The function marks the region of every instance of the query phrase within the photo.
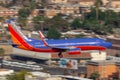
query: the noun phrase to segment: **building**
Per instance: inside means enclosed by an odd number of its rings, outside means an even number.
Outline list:
[[[14,0],[0,0],[0,4],[8,4]]]
[[[68,0],[68,3],[75,4],[77,4],[81,1],[79,0]]]
[[[99,75],[100,73],[100,77],[98,78],[103,79],[107,79],[107,80],[111,78],[115,79],[119,79],[120,77],[120,62],[115,61],[111,60],[106,60],[102,61],[88,61],[87,66],[87,77],[90,77],[91,74],[97,71],[98,73]]]
[[[27,75],[25,76],[25,80],[62,80],[62,78],[61,77],[57,77],[56,75],[56,77],[52,77],[50,74],[41,72],[29,72],[33,75]]]
[[[47,73],[39,72],[31,72],[32,75],[27,75],[25,76],[25,80],[91,80],[93,79],[83,78],[74,76],[66,75],[51,75]]]
[[[96,0],[68,0],[69,3],[76,4],[80,4],[80,6],[89,7],[93,6],[95,1]]]
[[[12,73],[14,73],[14,71],[12,70],[4,69],[0,69],[0,76],[4,76],[9,75]]]
[[[117,76],[120,80],[120,62],[117,62],[116,66],[117,64]]]
[[[18,14],[18,10],[11,9],[3,8],[5,7],[0,7],[0,17],[4,17],[4,18],[8,17],[12,17]]]
[[[49,9],[45,10],[43,15],[47,16],[45,17],[51,18],[57,15],[58,14],[58,10],[52,9]]]
[[[96,0],[80,0],[79,4],[82,6],[89,7],[93,6],[95,1]]]
[[[41,11],[45,13],[42,15],[48,16],[46,17],[52,18],[52,17],[57,15],[59,13],[67,15],[71,15],[71,14],[76,16],[80,16],[82,15],[78,15],[78,14],[86,12],[90,12],[90,9],[89,8],[93,6],[94,6],[95,0],[47,0],[48,4],[49,2],[48,8],[47,6],[45,10],[44,8],[44,12],[43,10]],[[120,1],[118,0],[108,0],[110,1],[106,0],[102,0],[103,4],[103,5],[106,11],[106,8],[108,8],[115,11],[115,12],[119,12],[120,10],[120,9],[117,8],[120,8]]]
[[[81,52],[81,54],[71,55],[67,53],[63,53],[63,58],[70,58],[82,60],[94,60],[92,61],[97,60],[106,60],[106,52],[102,51],[104,52],[99,53],[99,51],[96,51],[92,50],[94,51],[90,50],[92,51],[87,51],[83,52],[85,51]],[[58,54],[57,53],[53,53],[51,54],[52,58],[53,59],[59,59]]]
[[[3,41],[1,43],[3,44],[0,44],[0,48],[3,48],[5,50],[5,54],[10,54],[13,50],[12,51],[12,46],[8,44],[2,45],[4,44],[6,39],[0,39],[0,41]]]
[[[34,18],[35,17],[39,15],[39,9],[34,9],[31,14]]]
[[[119,51],[120,53],[120,39],[118,38],[113,37],[109,37],[108,36],[107,41],[110,41],[112,43],[112,47],[108,49],[107,50],[108,55],[116,55],[116,54],[120,55]]]
[[[0,28],[0,33],[3,34],[4,34],[5,30]]]
[[[114,8],[120,8],[120,0],[110,0],[111,7]]]
[[[63,4],[67,3],[67,0],[47,0],[47,3],[52,4],[61,4],[62,3]]]
[[[85,8],[88,7],[86,8],[93,6],[95,1],[96,0],[48,0],[49,5],[43,10],[43,9],[39,11],[43,13],[43,15],[48,16],[46,17],[52,18],[52,17],[57,15],[59,13],[66,15],[71,15],[79,17],[81,16],[80,13],[81,11],[82,13],[83,7],[85,7],[84,12],[89,12],[89,10]],[[82,10],[81,8],[82,6]],[[62,3],[64,4],[61,4]]]
[[[73,76],[71,76],[67,75],[69,76],[65,75],[67,76],[63,75],[57,75],[68,80],[94,80],[92,79],[84,78]]]
[[[75,15],[80,13],[80,5],[74,4],[58,4],[56,5],[50,5],[45,9],[41,9],[40,12],[40,16],[42,14],[50,18],[54,17],[55,16],[60,13],[60,14],[67,15]]]
[[[35,2],[40,3],[43,1],[41,0],[35,0]]]
[[[109,3],[109,0],[102,0],[103,4],[103,6],[104,6]]]
[[[109,60],[120,61],[120,57],[111,56],[107,56],[107,58],[105,59]]]
[[[80,6],[81,5],[73,4],[75,5],[71,4],[66,4],[64,5],[58,5],[59,9],[60,9],[60,13],[63,14],[69,15],[74,14],[79,14],[80,12],[80,8],[79,10]]]
[[[0,69],[0,80],[6,80],[6,76],[8,75],[12,75],[10,74],[14,73],[14,70],[4,69]]]

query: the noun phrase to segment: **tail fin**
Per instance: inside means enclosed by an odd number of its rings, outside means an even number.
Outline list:
[[[14,30],[15,31],[19,34],[18,35],[27,41],[32,41],[29,39],[27,39],[29,38],[25,36],[21,30],[21,27],[16,25],[18,24],[14,23],[16,22],[11,21],[9,21],[8,24],[8,28],[12,27]],[[9,32],[12,33],[12,31]],[[11,29],[10,28],[10,30],[11,30]]]
[[[19,42],[15,36],[16,36],[18,35],[13,32],[18,32],[14,30],[13,26],[13,22],[10,20],[7,21],[8,25],[8,28],[10,32],[11,36],[11,37],[13,44],[19,44]]]
[[[41,31],[38,31],[39,34],[41,39],[46,47],[47,45],[48,47],[48,44],[45,40],[45,36],[43,35]]]
[[[18,25],[14,22],[10,20],[7,21],[8,25],[8,28],[10,32],[13,43],[13,44],[18,45],[19,49],[20,48],[28,49],[29,43],[28,45],[27,41],[32,41],[26,37],[22,32],[19,26],[16,26]],[[22,46],[19,46],[20,45]]]

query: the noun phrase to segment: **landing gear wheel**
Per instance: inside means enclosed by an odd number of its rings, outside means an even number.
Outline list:
[[[59,58],[62,58],[63,57],[62,52],[59,52],[58,54]]]

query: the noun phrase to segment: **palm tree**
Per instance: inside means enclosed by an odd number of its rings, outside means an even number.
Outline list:
[[[96,0],[94,4],[96,9],[96,20],[98,20],[99,16],[99,7],[103,5],[103,4],[102,0]]]
[[[50,38],[55,39],[59,39],[61,37],[61,33],[54,27],[53,27],[49,29],[47,34],[47,38],[52,39]]]
[[[90,76],[90,78],[95,80],[99,78],[100,74],[99,75],[98,71],[93,72]]]

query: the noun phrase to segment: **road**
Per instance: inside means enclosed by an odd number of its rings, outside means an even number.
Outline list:
[[[75,73],[80,74],[81,73],[85,73],[86,75],[86,67],[84,66],[77,67],[79,68],[75,70],[76,69],[69,69],[57,67],[51,67],[47,65],[43,64],[39,64],[41,63],[37,64],[39,63],[35,64],[38,65],[42,67],[44,69],[42,70],[35,70],[28,68],[30,69],[26,68],[23,68],[9,65],[3,65],[5,64],[1,65],[1,69],[2,68],[12,69],[16,71],[24,70],[22,69],[29,71],[42,71],[50,73],[52,75],[60,75],[71,74],[71,75]]]

